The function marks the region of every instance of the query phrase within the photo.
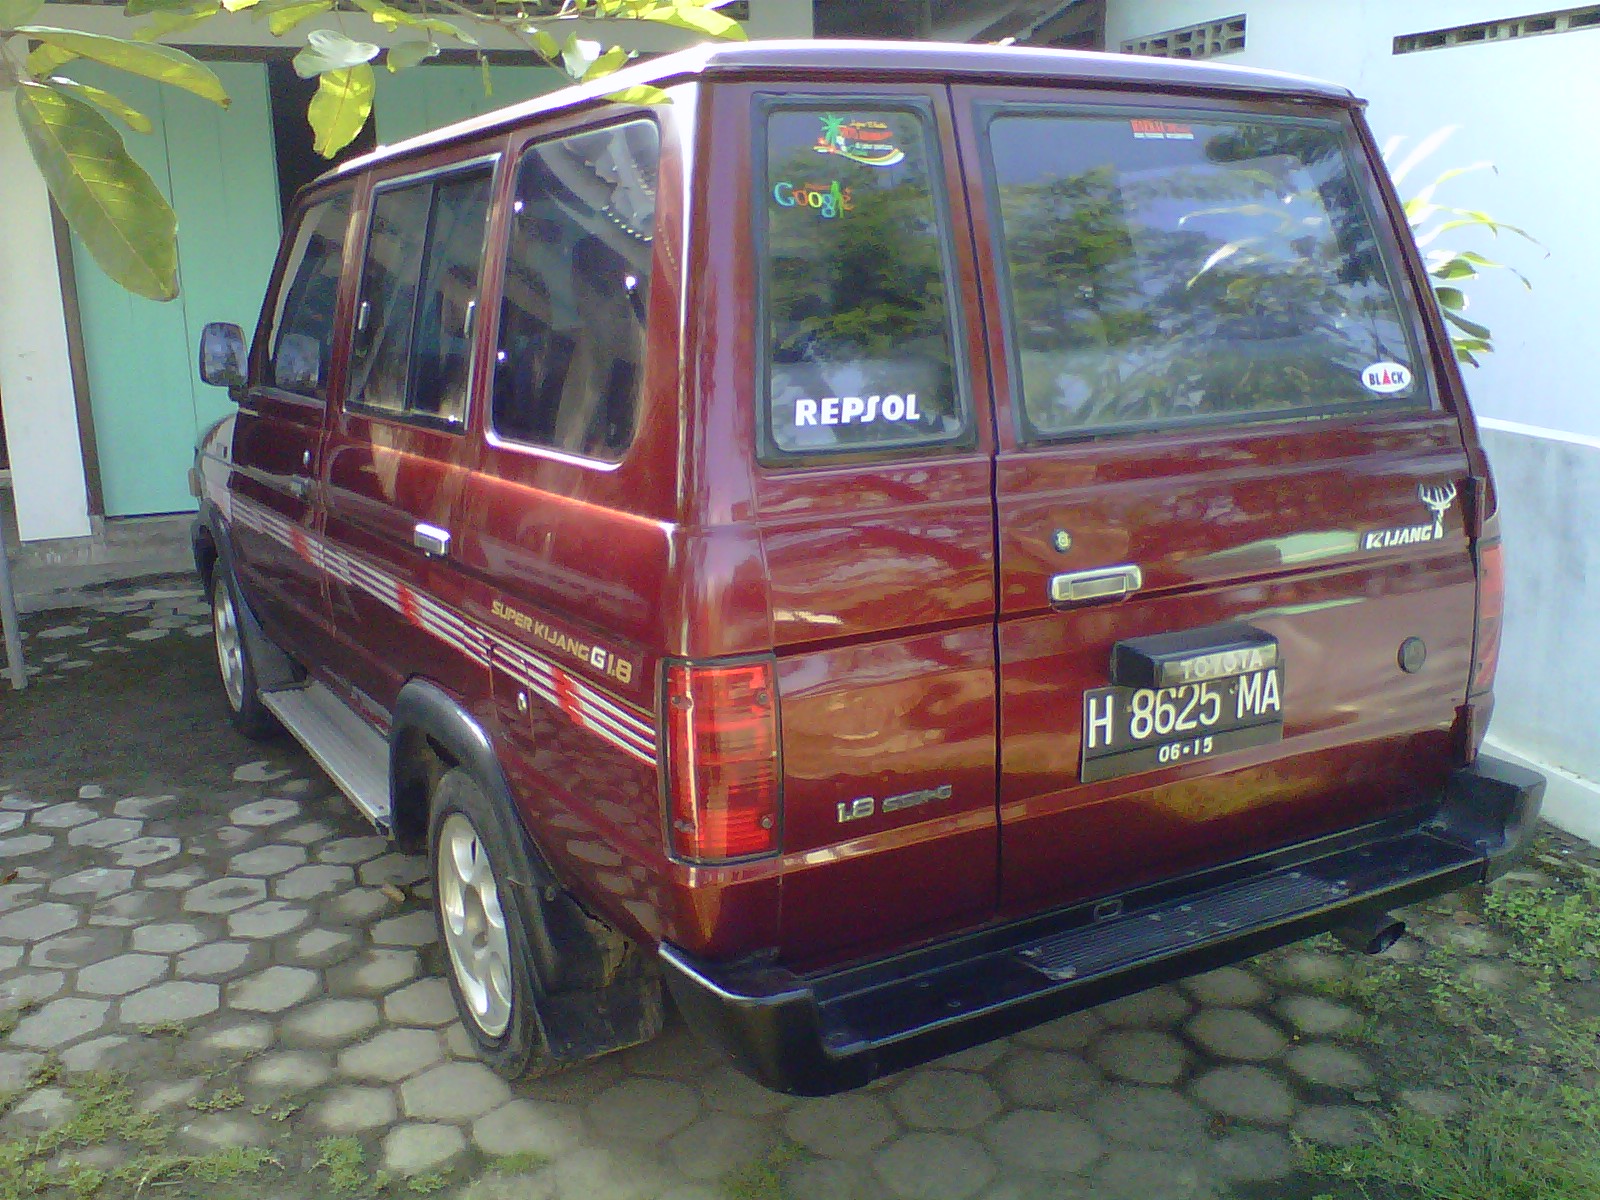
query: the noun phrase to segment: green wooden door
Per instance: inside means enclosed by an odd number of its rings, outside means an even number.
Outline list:
[[[280,236],[280,216],[265,67],[257,63],[211,63],[234,102],[226,111],[184,92],[74,62],[73,77],[112,90],[151,118],[155,132],[125,136],[129,149],[171,201],[179,219],[180,299],[166,305],[133,297],[111,283],[74,238],[73,253],[102,491],[108,517],[193,510],[186,479],[198,433],[229,410],[227,393],[200,383],[195,365],[201,328],[208,321],[232,321],[252,331]]]

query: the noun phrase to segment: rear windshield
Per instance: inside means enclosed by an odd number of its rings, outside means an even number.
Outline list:
[[[953,363],[944,209],[929,187],[940,175],[925,114],[901,109],[845,104],[835,108],[782,108],[769,113],[766,124],[766,176],[762,194],[769,448],[786,455],[945,445],[967,437],[969,426]]]
[[[1118,428],[1205,421],[1255,420],[1422,399],[1415,352],[1341,127],[1333,122],[1231,116],[1018,111],[997,114],[988,127],[1026,432],[1045,437]]]

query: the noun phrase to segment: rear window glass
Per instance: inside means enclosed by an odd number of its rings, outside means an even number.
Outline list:
[[[1111,428],[1210,420],[1255,420],[1421,398],[1414,350],[1341,129],[1336,123],[1236,117],[1023,112],[993,118],[990,139],[1025,423],[1029,433],[1045,437]]]
[[[912,111],[843,105],[836,108],[783,108],[769,112],[766,124],[766,173],[762,196],[768,397],[767,427],[773,449],[785,454],[857,451],[948,443],[964,438],[968,423],[953,364],[943,209],[929,187],[940,175],[924,116]]]

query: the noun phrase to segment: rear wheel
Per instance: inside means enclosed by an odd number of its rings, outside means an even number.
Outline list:
[[[212,572],[211,591],[212,620],[219,675],[232,722],[241,733],[254,740],[264,740],[276,734],[279,728],[276,719],[261,701],[254,668],[242,627],[230,572],[219,562]]]
[[[533,918],[527,886],[509,882],[534,878],[514,817],[490,803],[470,773],[457,767],[444,775],[435,791],[430,820],[429,845],[435,892],[434,904],[449,969],[450,985],[464,1026],[482,1058],[500,1075],[516,1080],[548,1062],[537,1011],[540,988],[532,967],[529,934]]]

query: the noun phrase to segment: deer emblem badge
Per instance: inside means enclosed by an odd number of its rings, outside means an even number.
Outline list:
[[[1433,512],[1433,523],[1432,538],[1438,540],[1443,538],[1443,517],[1458,494],[1454,482],[1447,482],[1442,485],[1419,485],[1417,490],[1420,499]]]

